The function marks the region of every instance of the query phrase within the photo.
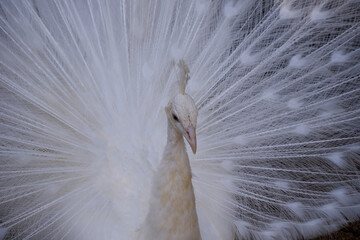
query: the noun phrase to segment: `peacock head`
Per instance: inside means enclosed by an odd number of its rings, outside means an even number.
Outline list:
[[[167,116],[169,120],[177,131],[181,132],[182,134],[188,142],[193,152],[196,153],[196,146],[197,148],[196,139],[196,127],[198,112],[193,99],[189,95],[185,94],[178,94],[168,105],[165,109],[166,109]]]

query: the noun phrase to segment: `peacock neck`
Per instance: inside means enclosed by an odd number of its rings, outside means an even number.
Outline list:
[[[154,176],[152,192],[152,198],[150,203],[149,212],[141,234],[143,239],[176,240],[201,240],[195,203],[195,198],[193,188],[191,181],[191,169],[182,134],[175,129],[169,121],[168,126],[168,140],[164,152],[162,160],[158,169]]]

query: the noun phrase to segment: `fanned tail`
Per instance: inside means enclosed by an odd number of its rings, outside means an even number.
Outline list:
[[[140,224],[146,215],[152,171],[156,169],[166,141],[166,122],[164,107],[178,89],[178,75],[174,64],[183,59],[192,74],[185,90],[195,99],[199,112],[197,128],[198,150],[196,155],[190,154],[202,239],[285,239],[308,238],[333,231],[360,217],[360,135],[360,5],[356,0],[281,1],[69,1],[1,1],[0,9],[0,238],[11,239],[133,239]]]
[[[201,70],[191,76],[201,82],[195,94],[199,108],[198,155],[193,157],[193,171],[197,177],[194,181],[200,211],[209,219],[220,226],[218,232],[222,231],[226,222],[236,230],[240,238],[261,239],[288,239],[309,238],[334,231],[347,222],[358,219],[360,211],[359,177],[360,87],[359,76],[360,44],[359,5],[352,1],[323,1],[311,4],[300,1],[294,1],[260,7],[260,3],[250,6],[245,17],[241,15],[224,22],[212,37],[225,38],[217,35],[225,27],[231,28],[234,41],[219,58],[212,57],[212,51],[203,51]],[[216,42],[210,39],[208,49],[215,49]],[[202,229],[213,227],[205,220]],[[237,5],[230,5],[228,9],[234,9]]]

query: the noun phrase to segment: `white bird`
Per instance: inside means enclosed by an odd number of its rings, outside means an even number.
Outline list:
[[[0,1],[0,239],[200,239],[204,240],[265,239],[306,239],[330,233],[360,218],[360,3],[356,0],[317,0],[262,1],[200,0],[164,1],[150,0],[12,1]]]
[[[179,62],[182,73],[180,93],[172,100],[166,108],[166,112],[168,121],[167,140],[163,156],[156,173],[155,173],[150,201],[149,212],[145,220],[140,229],[140,239],[154,239],[165,240],[169,239],[180,240],[186,239],[201,240],[195,204],[195,198],[193,188],[191,181],[192,176],[189,159],[186,150],[183,138],[185,136],[194,154],[196,151],[196,125],[198,113],[194,102],[192,98],[185,94],[185,89],[188,79],[188,69],[184,62]]]

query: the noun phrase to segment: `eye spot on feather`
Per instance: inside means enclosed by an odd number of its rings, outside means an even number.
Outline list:
[[[298,10],[291,9],[290,5],[288,4],[282,4],[282,5],[279,12],[279,18],[282,19],[292,19],[296,18],[300,16],[300,11]]]
[[[317,21],[325,19],[329,17],[329,12],[327,11],[323,11],[320,6],[316,7],[315,7],[312,11],[310,15],[310,19],[313,21]]]

